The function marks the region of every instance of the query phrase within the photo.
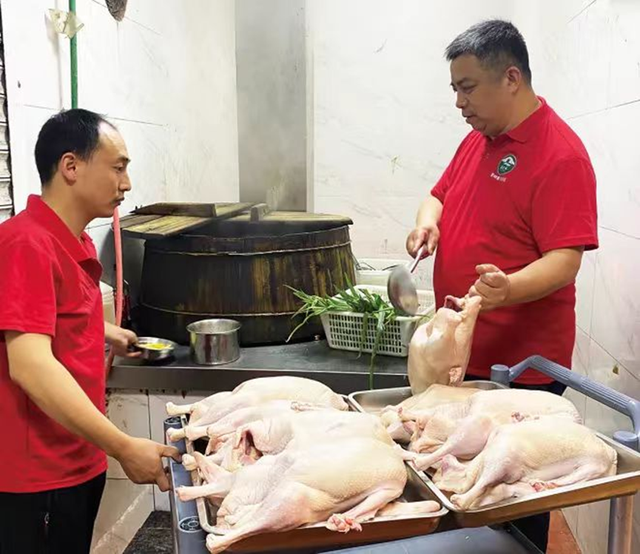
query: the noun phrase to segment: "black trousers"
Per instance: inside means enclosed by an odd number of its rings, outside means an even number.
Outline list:
[[[519,519],[512,521],[515,527],[542,552],[546,552],[547,550],[550,521],[550,513],[545,513]],[[562,395],[566,389],[566,386],[554,380],[552,383],[545,385],[527,385],[512,383],[510,388],[547,391],[558,395]],[[482,378],[466,374],[465,380],[477,380]]]
[[[76,486],[35,493],[0,493],[0,554],[89,554],[95,520],[106,481],[106,474],[102,474],[87,482]]]

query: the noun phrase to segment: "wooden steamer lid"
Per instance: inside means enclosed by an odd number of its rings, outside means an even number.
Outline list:
[[[269,212],[262,206],[241,204],[183,205],[176,211],[176,206],[163,204],[160,209],[165,215],[149,214],[149,207],[123,220],[123,234],[147,239],[141,284],[140,331],[151,336],[160,336],[183,343],[187,341],[186,325],[194,321],[215,317],[231,318],[241,322],[240,340],[242,345],[284,342],[299,320],[291,318],[299,307],[299,302],[285,285],[313,294],[330,295],[355,279],[348,226],[353,222],[345,216],[284,211]],[[296,339],[309,339],[322,334],[321,322],[315,321],[296,333]],[[141,217],[156,218],[142,221]]]

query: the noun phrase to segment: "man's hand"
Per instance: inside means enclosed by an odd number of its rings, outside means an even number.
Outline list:
[[[178,461],[180,457],[177,449],[144,439],[131,438],[116,427],[101,413],[67,370],[53,355],[50,336],[6,331],[5,335],[9,365],[9,376],[45,414],[73,433],[94,444],[119,461],[128,477],[138,483],[157,483],[161,490],[168,490],[169,484],[161,463],[162,456],[170,456]]]
[[[423,251],[422,258],[433,255],[438,245],[440,234],[438,225],[441,219],[443,210],[443,205],[441,201],[435,197],[429,194],[421,204],[416,219],[416,226],[407,238],[406,245],[407,251],[414,259],[422,245],[426,245],[425,251]]]
[[[440,233],[438,227],[434,222],[423,226],[417,227],[411,232],[406,241],[406,250],[414,259],[423,243],[426,246],[426,250],[423,254],[423,258],[433,254],[438,244]]]
[[[140,356],[140,352],[131,352],[128,350],[129,346],[134,344],[138,341],[136,334],[132,331],[119,327],[108,322],[105,322],[105,340],[113,349],[114,354],[121,357],[136,357]]]
[[[170,484],[162,464],[162,457],[170,457],[178,462],[182,461],[178,450],[174,447],[163,445],[147,439],[129,437],[124,445],[114,456],[121,465],[128,478],[133,482],[139,484],[156,484],[162,492],[170,490]]]
[[[494,265],[484,264],[475,267],[480,277],[469,290],[469,295],[482,297],[482,311],[539,300],[574,282],[580,266],[584,249],[583,247],[572,247],[553,250],[543,253],[542,257],[520,270],[507,275]]]
[[[474,284],[469,290],[469,296],[480,296],[482,299],[482,311],[488,311],[506,305],[510,296],[511,286],[509,278],[505,273],[495,266],[491,264],[483,264],[475,267],[479,277]]]

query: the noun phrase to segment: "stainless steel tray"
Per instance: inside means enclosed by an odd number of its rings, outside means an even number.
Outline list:
[[[458,525],[462,527],[476,527],[495,524],[566,507],[635,494],[640,488],[640,453],[628,448],[601,434],[595,433],[604,441],[618,452],[618,471],[616,475],[534,494],[520,499],[508,501],[477,510],[461,511],[452,504],[449,499],[450,494],[440,490],[431,480],[425,472],[417,470],[413,464],[409,463],[410,469],[419,476],[444,507],[448,509]],[[401,388],[356,392],[348,396],[356,408],[369,413],[376,413],[386,406],[398,404],[410,396],[410,388]],[[499,384],[488,381],[465,382],[464,386],[474,386],[488,390],[495,388],[507,388]]]
[[[294,549],[309,549],[363,544],[400,539],[429,534],[435,531],[442,517],[448,513],[446,508],[429,514],[386,517],[377,517],[370,521],[362,524],[362,531],[344,534],[328,530],[323,523],[308,525],[289,531],[268,533],[253,536],[232,545],[227,551],[240,553],[259,552],[283,552]],[[408,502],[414,501],[431,500],[439,501],[437,495],[417,473],[409,468],[407,485],[401,499]],[[195,500],[200,526],[208,533],[214,533],[217,509],[203,498]],[[203,450],[206,442],[193,442],[185,440],[187,453],[192,453],[196,450]],[[198,471],[191,471],[191,480],[194,485],[201,485],[201,480]],[[353,411],[360,411],[351,399],[343,397]],[[186,416],[181,417],[183,426],[187,424]]]
[[[379,413],[383,408],[389,405],[396,405],[410,397],[412,395],[410,387],[402,387],[400,388],[378,389],[374,390],[355,392],[349,395],[347,398],[357,410],[375,414]],[[491,381],[481,380],[476,381],[465,381],[459,386],[464,387],[474,387],[483,390],[505,389],[509,387]]]

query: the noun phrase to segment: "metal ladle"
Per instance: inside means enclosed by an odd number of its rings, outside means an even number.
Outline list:
[[[413,316],[417,314],[419,306],[417,291],[411,275],[417,266],[421,259],[426,245],[423,244],[419,250],[414,260],[408,264],[396,266],[392,271],[387,282],[387,292],[391,303],[395,309],[404,314],[409,316]]]

